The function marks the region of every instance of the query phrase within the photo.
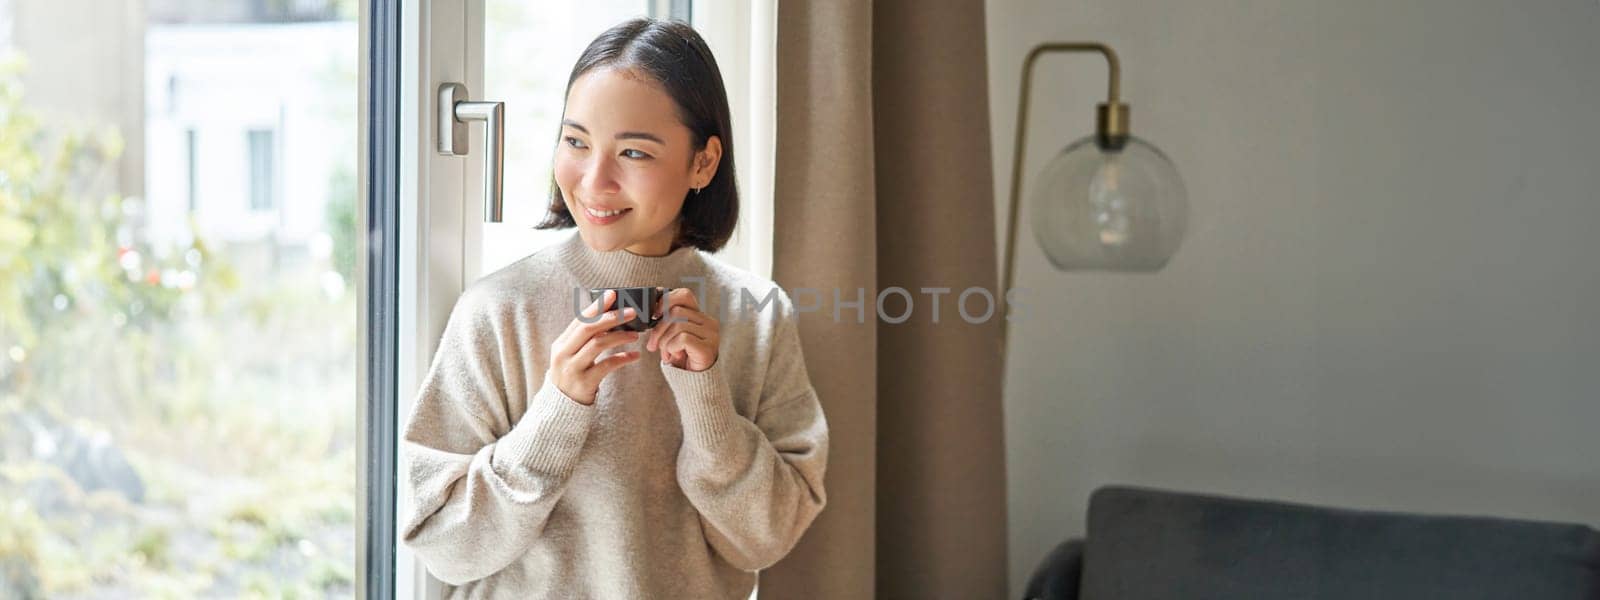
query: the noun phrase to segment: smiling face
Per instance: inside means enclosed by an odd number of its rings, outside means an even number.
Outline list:
[[[680,211],[690,190],[706,186],[715,174],[721,151],[720,141],[713,135],[698,153],[692,146],[691,131],[680,119],[677,105],[655,82],[634,72],[615,68],[600,68],[580,76],[569,89],[553,167],[555,181],[584,241],[597,251],[625,250],[641,256],[660,256],[669,253],[677,234]]]

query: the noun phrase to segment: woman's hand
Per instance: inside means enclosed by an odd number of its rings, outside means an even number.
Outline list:
[[[629,308],[601,313],[615,302],[615,291],[609,290],[582,311],[583,319],[574,318],[550,347],[551,361],[546,376],[563,394],[585,405],[593,405],[602,379],[613,371],[638,359],[641,354],[636,351],[624,351],[600,358],[602,352],[639,339],[640,333],[629,331],[607,331],[634,317],[635,309]]]
[[[670,307],[670,311],[657,326],[653,328],[645,348],[651,352],[659,350],[664,364],[691,371],[703,371],[711,367],[717,359],[720,343],[720,322],[701,311],[696,296],[687,288],[677,288],[668,291],[663,307]]]

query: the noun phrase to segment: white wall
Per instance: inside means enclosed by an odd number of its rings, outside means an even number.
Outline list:
[[[988,21],[997,210],[1007,197],[1020,62],[1027,49],[1040,41],[1092,39],[1110,42],[1122,57],[1133,131],[1164,149],[1183,173],[1191,198],[1192,235],[1166,271],[1153,275],[1054,273],[1022,225],[1018,284],[1059,316],[1032,319],[1012,332],[1006,392],[1011,570],[1014,590],[1055,542],[1082,533],[1087,494],[1100,484],[1122,482],[1357,507],[1526,517],[1600,524],[1600,146],[1600,4],[1587,0],[1516,3],[1447,0],[1310,2],[1205,0],[1201,2],[989,0]],[[1103,99],[1106,72],[1098,55],[1044,60],[1036,84],[1027,173],[1034,175],[1051,153],[1092,128],[1093,104]]]

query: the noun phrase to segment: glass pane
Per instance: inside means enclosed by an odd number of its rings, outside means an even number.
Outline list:
[[[531,3],[520,0],[487,0],[485,30],[485,98],[505,102],[506,123],[504,191],[504,223],[484,225],[482,255],[483,273],[490,273],[570,234],[571,230],[545,231],[532,229],[544,216],[550,196],[550,168],[560,120],[567,77],[582,49],[602,31],[628,18],[650,15],[651,3],[647,0],[614,0]]]
[[[252,130],[247,133],[250,169],[249,174],[250,196],[250,208],[255,211],[267,211],[273,209],[273,181],[276,174],[273,169],[273,132],[269,130]]]
[[[354,291],[357,56],[356,0],[143,0],[0,0],[0,597],[350,597],[354,577],[356,317]]]

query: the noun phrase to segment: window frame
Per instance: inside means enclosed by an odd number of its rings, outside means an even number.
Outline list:
[[[369,0],[361,4],[360,27],[361,52],[359,82],[359,190],[358,221],[364,234],[359,242],[362,259],[358,261],[358,331],[363,339],[357,367],[363,371],[358,377],[358,430],[363,440],[358,461],[357,545],[355,595],[362,598],[395,598],[396,584],[397,413],[399,229],[400,99],[400,0]]]

